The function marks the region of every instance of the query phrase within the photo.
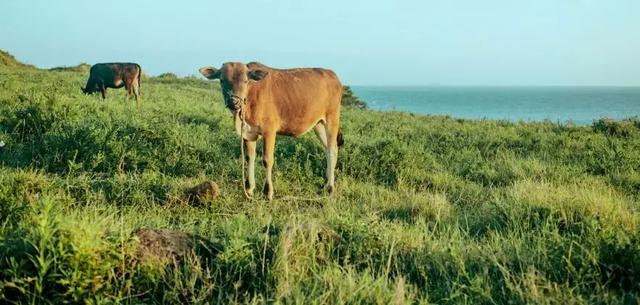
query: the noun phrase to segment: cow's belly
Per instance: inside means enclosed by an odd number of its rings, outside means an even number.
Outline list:
[[[277,133],[281,135],[284,135],[294,137],[298,137],[303,135],[310,131],[317,123],[316,121],[315,123],[309,124],[300,125],[295,127],[287,127],[281,128]]]
[[[121,88],[124,84],[123,80],[119,79],[118,80],[114,80],[114,87],[117,88]]]
[[[294,137],[298,137],[303,135],[310,131],[320,122],[325,120],[324,116],[320,115],[305,115],[303,114],[298,116],[294,120],[282,121],[278,129],[278,134],[290,136]]]
[[[241,137],[249,141],[255,141],[259,139],[262,135],[263,130],[258,126],[253,126],[245,122],[242,129],[242,122],[238,119],[236,122],[236,133],[243,136]],[[298,137],[303,135],[310,131],[317,123],[312,125],[296,128],[286,128],[278,130],[276,134],[294,137]]]

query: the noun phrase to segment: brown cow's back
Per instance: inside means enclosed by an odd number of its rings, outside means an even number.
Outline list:
[[[247,66],[257,66],[269,72],[266,78],[252,85],[248,95],[249,110],[246,117],[248,124],[270,121],[278,126],[278,133],[293,136],[298,136],[308,131],[320,121],[335,117],[331,114],[339,113],[342,90],[340,82],[334,72],[330,70],[318,68],[286,69],[273,69],[257,63],[251,63]]]

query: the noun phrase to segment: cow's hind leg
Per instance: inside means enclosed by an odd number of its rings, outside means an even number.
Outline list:
[[[337,162],[338,149],[337,140],[338,135],[339,131],[339,123],[338,119],[336,119],[331,121],[327,121],[327,124],[325,125],[327,145],[325,147],[325,153],[327,161],[326,175],[327,183],[326,188],[329,193],[333,193],[335,190],[335,183],[334,179],[335,173],[335,169]]]
[[[327,136],[326,129],[325,125],[323,121],[319,121],[315,127],[314,125],[314,131],[316,135],[321,142],[325,151],[327,148]]]
[[[256,141],[243,140],[245,145],[245,154],[247,165],[247,180],[243,183],[245,183],[245,188],[248,194],[252,195],[255,188],[255,168],[256,146]]]
[[[136,99],[136,101],[139,105],[141,93],[140,92],[140,87],[137,81],[135,80],[134,80],[132,85],[134,94]]]
[[[131,97],[132,90],[132,86],[131,83],[127,82],[125,82],[126,97],[126,101],[129,101]]]
[[[265,195],[269,200],[273,199],[274,192],[274,188],[272,178],[272,172],[274,161],[274,152],[275,148],[276,132],[265,133],[264,132],[263,159],[263,164],[266,170],[266,182],[263,191]]]
[[[329,181],[331,180],[329,174],[332,163],[333,158],[329,158],[332,154],[329,149],[328,142],[328,136],[326,124],[324,121],[320,121],[314,128],[314,131],[323,146],[327,160],[327,164],[326,175],[327,183],[324,188],[330,191],[329,192],[333,191],[333,187],[329,187]]]

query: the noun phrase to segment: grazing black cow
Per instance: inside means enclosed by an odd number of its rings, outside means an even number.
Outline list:
[[[85,94],[91,94],[100,91],[104,100],[106,97],[106,88],[120,88],[124,86],[127,91],[127,98],[129,98],[133,89],[137,103],[140,99],[140,80],[142,71],[140,65],[133,63],[99,63],[92,66],[90,70],[90,75],[85,88],[81,88]]]

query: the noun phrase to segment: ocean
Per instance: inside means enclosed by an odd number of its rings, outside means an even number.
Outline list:
[[[411,112],[419,114],[448,115],[455,118],[482,119],[493,119],[515,121],[538,121],[549,120],[555,122],[589,125],[595,120],[602,118],[622,119],[640,115],[640,87],[456,87],[450,86],[414,87],[384,87],[352,86],[355,95],[366,102],[370,108],[375,110]]]

